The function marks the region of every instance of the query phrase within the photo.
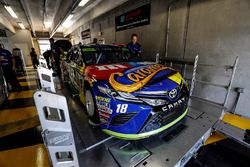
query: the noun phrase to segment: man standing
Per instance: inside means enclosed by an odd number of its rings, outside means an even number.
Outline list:
[[[2,68],[3,72],[3,74],[8,84],[9,83],[11,85],[12,89],[12,91],[17,91],[21,90],[21,87],[15,75],[15,61],[12,55],[8,50],[4,49],[2,44],[0,44],[0,64]]]
[[[39,64],[37,57],[37,55],[34,48],[31,48],[31,50],[30,54],[32,62],[34,69],[36,69]]]
[[[138,38],[137,34],[132,34],[131,37],[131,42],[127,44],[127,48],[131,51],[133,55],[132,54],[132,58],[139,59],[141,58],[141,52],[142,54],[141,46],[138,42]]]
[[[54,67],[54,71],[55,70],[57,75],[59,76],[57,77],[61,77],[60,61],[60,51],[58,47],[56,47],[55,43],[53,38],[50,38],[49,40],[51,48],[52,57],[54,60],[54,66],[52,64],[52,68]]]
[[[51,54],[52,56],[51,50],[48,50],[44,52],[43,55],[46,61],[47,65],[47,66],[50,70],[51,67],[50,64]]]

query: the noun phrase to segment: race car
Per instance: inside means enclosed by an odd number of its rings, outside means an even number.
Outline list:
[[[77,76],[76,81],[73,81],[79,91],[80,100],[84,103],[87,112],[91,121],[99,124],[104,132],[115,137],[130,140],[136,140],[146,138],[160,133],[168,129],[179,122],[184,119],[187,114],[188,110],[187,104],[189,96],[188,88],[186,83],[179,72],[169,67],[163,65],[150,62],[145,62],[139,61],[124,47],[109,45],[90,45],[78,47],[81,54],[76,56],[80,66],[79,68],[75,63],[71,65],[77,73],[81,73],[81,77]],[[73,57],[74,53],[70,55]]]

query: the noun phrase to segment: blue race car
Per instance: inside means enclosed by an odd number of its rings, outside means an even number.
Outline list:
[[[149,137],[160,133],[178,123],[186,116],[188,111],[187,104],[189,96],[188,88],[180,73],[171,68],[160,64],[156,64],[148,62],[131,61],[129,51],[123,47],[108,45],[90,45],[80,47],[83,64],[81,70],[84,81],[79,87],[80,100],[85,104],[89,117],[92,122],[99,123],[104,132],[115,137],[130,140],[136,140]]]

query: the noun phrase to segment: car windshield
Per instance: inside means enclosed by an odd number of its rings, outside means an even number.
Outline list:
[[[114,48],[103,49],[103,48],[100,50],[96,50],[86,51],[86,48],[82,53],[84,61],[87,65],[100,64],[108,64],[124,62],[132,61],[136,61],[137,60],[133,60],[131,52],[125,48],[118,48],[112,49]]]

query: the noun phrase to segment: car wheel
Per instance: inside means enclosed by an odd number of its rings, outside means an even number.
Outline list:
[[[85,94],[85,104],[86,110],[88,114],[89,118],[93,123],[98,124],[99,124],[100,120],[99,122],[99,117],[97,112],[96,109],[96,105],[94,97],[92,91],[90,89],[86,89]]]

